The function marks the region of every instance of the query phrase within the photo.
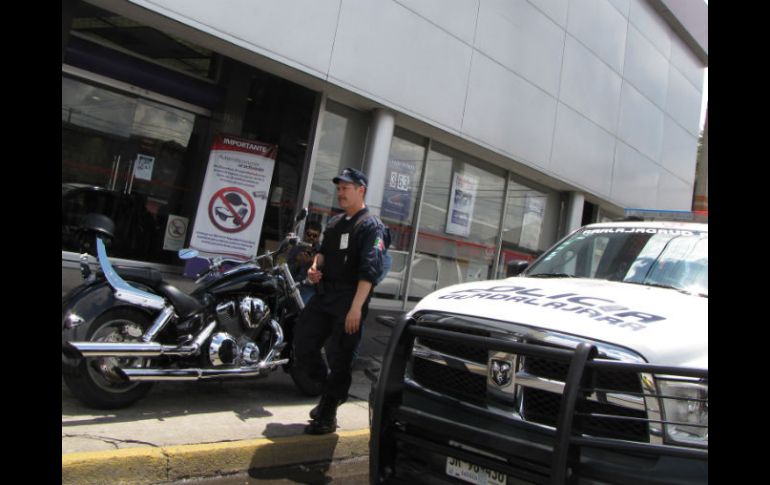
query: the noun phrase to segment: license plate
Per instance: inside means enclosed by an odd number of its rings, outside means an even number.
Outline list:
[[[502,472],[488,469],[484,467],[463,461],[453,457],[447,457],[446,474],[464,481],[478,485],[506,485],[506,475]]]

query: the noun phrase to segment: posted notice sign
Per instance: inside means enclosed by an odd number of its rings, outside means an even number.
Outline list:
[[[412,195],[412,187],[414,186],[417,167],[415,161],[405,161],[393,159],[389,159],[388,164],[388,168],[381,208],[381,215],[400,221],[406,221],[409,217],[411,209]]]
[[[181,216],[171,214],[168,216],[163,248],[164,250],[177,251],[182,249],[189,224],[189,219]]]
[[[478,184],[478,179],[474,176],[461,173],[455,173],[453,178],[452,189],[450,194],[449,205],[447,216],[446,233],[467,237],[470,235],[477,190]]]
[[[190,244],[191,247],[205,253],[231,256],[245,259],[256,255],[277,153],[277,146],[242,138],[225,135],[218,135],[212,147]]]

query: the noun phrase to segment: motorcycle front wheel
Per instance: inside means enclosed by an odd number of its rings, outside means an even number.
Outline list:
[[[152,386],[152,382],[132,383],[127,381],[117,373],[116,367],[146,367],[148,358],[118,358],[114,357],[100,358],[83,358],[80,364],[74,369],[63,368],[63,379],[75,397],[88,407],[100,409],[117,409],[129,406],[145,396]],[[93,322],[88,331],[88,340],[94,342],[122,342],[139,341],[144,332],[152,323],[149,317],[141,311],[129,308],[115,308],[106,311]]]

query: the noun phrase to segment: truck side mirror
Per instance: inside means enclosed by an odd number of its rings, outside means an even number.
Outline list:
[[[518,276],[522,272],[529,267],[529,262],[524,260],[512,260],[507,265],[506,277]]]

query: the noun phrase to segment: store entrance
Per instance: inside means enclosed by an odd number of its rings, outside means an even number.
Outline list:
[[[158,263],[173,264],[177,262],[174,252],[164,250],[164,235],[169,214],[183,213],[185,199],[191,191],[185,176],[185,161],[197,115],[178,108],[113,90],[79,79],[62,76],[62,250],[76,252],[80,250],[74,232],[84,214],[91,212],[105,213],[116,222],[116,236],[110,248],[110,256]]]

